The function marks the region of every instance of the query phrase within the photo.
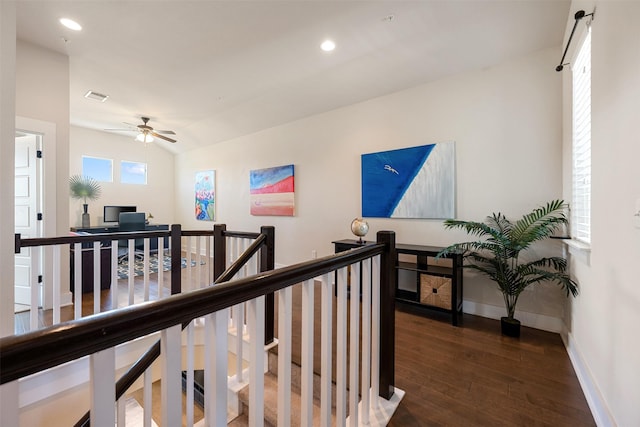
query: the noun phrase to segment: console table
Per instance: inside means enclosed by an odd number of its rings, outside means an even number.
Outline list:
[[[396,301],[423,309],[445,312],[451,314],[451,324],[457,326],[459,322],[459,317],[462,313],[463,288],[462,259],[462,254],[451,254],[436,261],[435,257],[444,247],[404,244],[396,243],[397,256],[396,265]],[[367,242],[361,243],[352,239],[333,241],[336,253],[376,242]]]

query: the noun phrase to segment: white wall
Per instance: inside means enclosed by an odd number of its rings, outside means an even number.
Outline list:
[[[67,203],[69,195],[68,186],[69,112],[69,60],[66,56],[18,39],[16,46],[15,80],[16,102],[15,115],[33,121],[43,122],[46,128],[55,127],[55,147],[47,144],[53,140],[46,135],[43,140],[44,162],[44,179],[54,175],[53,182],[47,180],[44,184],[44,206],[45,236],[66,235],[69,229]],[[44,306],[49,309],[52,298],[51,280],[53,273],[52,262],[46,262],[44,273]],[[69,282],[69,269],[61,269],[61,285],[63,294],[63,302],[69,297],[68,288],[65,284]],[[68,265],[68,254],[64,250],[61,254],[61,265]],[[55,163],[55,176],[50,170]],[[53,209],[56,215],[50,214]]]
[[[634,216],[638,209],[636,202],[640,197],[640,141],[638,135],[640,87],[640,27],[637,20],[640,15],[640,3],[628,1],[573,2],[567,32],[573,25],[573,13],[582,8],[589,14],[596,6],[596,13],[592,28],[592,235],[590,265],[586,264],[582,257],[573,257],[571,267],[581,287],[581,295],[572,303],[569,327],[568,348],[578,372],[599,425],[640,426],[640,345],[637,328],[640,323],[640,292],[637,266],[640,258],[640,219]],[[565,115],[565,128],[570,129],[570,114]],[[570,92],[565,91],[565,106],[571,101]],[[570,146],[570,138],[565,137],[565,146]]]
[[[257,230],[260,225],[274,225],[276,229],[276,263],[289,264],[310,258],[313,249],[321,256],[333,253],[332,240],[351,238],[350,225],[352,219],[360,215],[360,154],[446,141],[455,141],[457,154],[457,210],[459,218],[480,220],[497,209],[514,218],[562,194],[561,160],[561,76],[553,71],[560,47],[541,51],[495,67],[463,74],[266,130],[178,156],[176,162],[176,193],[177,220],[190,228],[210,227],[211,223],[198,223],[193,216],[193,189],[195,172],[202,170],[216,169],[217,193],[216,220],[233,230]],[[249,213],[249,170],[286,164],[295,164],[296,212],[295,217],[252,217]],[[444,230],[441,221],[376,219],[371,218],[368,239],[375,239],[376,230],[396,230],[398,243],[444,245],[465,239],[466,235]],[[528,311],[554,319],[554,328],[559,330],[564,307],[563,294],[552,287],[550,292],[531,291],[522,295],[519,306],[521,313]],[[484,314],[504,313],[502,298],[493,284],[468,276],[465,283],[465,301],[486,304],[497,309]]]
[[[174,222],[174,155],[166,150],[152,143],[147,145],[134,140],[133,136],[123,136],[72,126],[69,150],[70,168],[69,176],[82,173],[82,155],[112,159],[114,183],[101,182],[102,194],[98,200],[88,201],[91,218],[91,225],[100,225],[103,221],[103,205],[136,205],[138,212],[153,213],[152,223],[170,224]],[[127,184],[120,183],[120,165],[122,160],[147,163],[147,185]],[[70,199],[67,201],[69,208],[68,215],[72,226],[81,226],[82,200]]]
[[[56,197],[57,201],[56,212],[56,227],[57,235],[63,235],[68,233],[69,225],[67,203],[69,197],[68,184],[68,176],[69,164],[68,158],[69,144],[69,57],[20,40],[17,43],[16,66],[16,115],[27,118],[36,119],[56,124]]]
[[[0,337],[14,334],[13,306],[14,298],[14,252],[12,243],[15,230],[14,223],[14,217],[15,213],[14,204],[5,202],[14,199],[15,127],[15,73],[16,43],[15,2],[0,2],[0,51],[2,55],[0,62],[0,199],[2,203],[0,207],[0,258],[0,269],[3,273],[3,279],[0,283]]]

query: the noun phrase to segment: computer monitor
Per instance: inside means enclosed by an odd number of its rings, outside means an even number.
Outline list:
[[[119,223],[119,217],[120,213],[127,212],[137,212],[137,206],[120,206],[110,205],[110,206],[104,205],[103,223]]]

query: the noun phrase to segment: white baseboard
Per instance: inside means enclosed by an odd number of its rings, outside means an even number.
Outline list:
[[[600,427],[616,427],[617,425],[592,375],[582,356],[577,344],[570,333],[565,329],[561,334],[562,339],[579,382],[597,426]]]
[[[60,307],[64,306],[71,305],[73,301],[73,294],[69,291],[61,294],[60,299]]]
[[[516,318],[521,321],[521,325],[551,332],[561,333],[564,329],[564,322],[558,318],[546,315],[520,311],[516,311]],[[476,315],[497,320],[506,315],[505,308],[476,302],[463,300],[463,312],[469,314]]]

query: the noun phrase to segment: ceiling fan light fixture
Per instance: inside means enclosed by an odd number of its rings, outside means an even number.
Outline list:
[[[154,141],[154,139],[152,135],[146,132],[142,132],[144,133],[140,133],[135,137],[136,141],[147,143],[150,143]]]
[[[80,31],[82,30],[82,26],[80,24],[73,20],[69,18],[60,18],[59,22],[65,27],[74,31]]]

